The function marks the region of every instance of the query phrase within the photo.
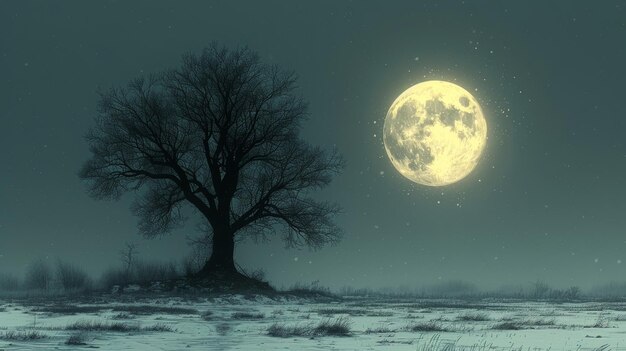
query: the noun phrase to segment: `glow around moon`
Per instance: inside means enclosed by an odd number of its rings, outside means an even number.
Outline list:
[[[485,118],[477,101],[468,91],[457,85],[443,81],[426,81],[413,86],[401,94],[390,107],[385,119],[383,135],[386,151],[393,165],[402,175],[416,183],[431,186],[443,186],[459,181],[468,175],[477,165],[487,140],[487,127]]]

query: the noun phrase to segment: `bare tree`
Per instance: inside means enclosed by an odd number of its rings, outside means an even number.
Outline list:
[[[124,268],[127,273],[130,272],[134,264],[136,263],[137,247],[135,243],[126,242],[124,249],[120,251],[120,257],[122,261]]]
[[[26,273],[25,283],[26,287],[31,289],[46,290],[50,287],[52,280],[52,272],[50,268],[46,262],[42,259],[38,259],[29,265]]]
[[[77,266],[58,260],[56,268],[56,277],[61,287],[66,290],[88,290],[92,287],[91,281],[89,277],[86,272],[81,269]]]
[[[335,151],[328,152],[308,144],[299,137],[300,124],[307,117],[307,103],[295,92],[296,78],[294,74],[261,62],[256,54],[247,48],[231,50],[213,44],[199,55],[189,54],[183,57],[181,67],[156,75],[131,81],[126,88],[113,89],[101,95],[99,119],[87,137],[93,157],[84,164],[80,174],[88,183],[91,195],[97,198],[116,198],[128,191],[136,191],[138,196],[132,210],[140,217],[139,231],[150,238],[165,233],[184,220],[183,206],[190,205],[206,220],[212,240],[211,255],[199,274],[203,276],[214,274],[237,274],[233,257],[236,240],[251,235],[264,238],[279,232],[289,246],[306,245],[316,248],[339,239],[340,231],[332,219],[339,209],[336,204],[314,199],[310,191],[325,187],[342,168],[343,162]]]

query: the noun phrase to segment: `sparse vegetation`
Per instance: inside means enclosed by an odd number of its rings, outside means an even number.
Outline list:
[[[458,340],[456,341],[442,340],[439,334],[435,334],[426,339],[422,337],[419,338],[416,343],[417,344],[416,351],[489,351],[494,349],[490,344],[485,342],[469,346],[464,346],[458,345]],[[516,348],[511,348],[511,350],[519,350]],[[535,351],[541,351],[543,350],[535,349]],[[524,348],[519,348],[520,351]]]
[[[152,331],[162,332],[167,331],[173,331],[173,329],[167,325],[161,323],[149,326],[142,327],[137,323],[113,322],[90,320],[81,320],[70,324],[65,327],[65,330],[78,331],[90,331],[113,332],[129,332]]]
[[[28,289],[41,290],[47,290],[51,286],[52,280],[52,272],[47,263],[40,259],[31,263],[27,269],[25,281],[25,285]]]
[[[80,294],[89,289],[95,293],[102,291],[133,292],[134,284],[140,292],[160,292],[174,287],[167,284],[185,277],[185,268],[179,269],[173,262],[143,262],[138,259],[134,250],[132,254],[127,253],[119,267],[107,269],[96,283],[75,265],[59,261],[55,271],[51,270],[45,261],[37,260],[30,265],[23,279],[10,274],[0,274],[0,292],[3,296],[44,295],[68,296]],[[592,289],[584,294],[577,286],[564,289],[553,288],[542,282],[536,282],[526,286],[510,286],[491,291],[480,291],[471,285],[456,281],[416,290],[400,289],[396,291],[391,289],[380,290],[343,288],[340,295],[380,298],[391,298],[403,300],[410,298],[424,299],[419,302],[407,303],[406,307],[424,313],[423,309],[446,309],[450,308],[484,310],[483,298],[504,299],[558,301],[621,301],[626,299],[626,284],[614,283]],[[298,283],[281,292],[305,298],[338,298],[329,288],[320,286],[318,280],[308,284]],[[374,317],[390,315],[388,311],[372,311],[357,307],[374,307],[377,303],[368,301],[367,306],[363,306],[358,302],[339,308],[322,308],[317,312],[324,315],[345,314],[352,316],[369,315]],[[263,271],[245,273],[251,279],[259,279],[263,277]],[[54,313],[64,313],[59,310]]]
[[[91,320],[81,320],[70,324],[65,327],[66,330],[75,331],[95,331],[118,332],[135,332],[141,330],[139,324],[132,324],[121,322],[111,322]]]
[[[122,288],[132,284],[137,284],[141,286],[147,286],[153,282],[165,282],[182,277],[174,263],[147,262],[136,261],[129,267],[110,268],[104,272],[100,280],[100,285],[109,291],[114,285]]]
[[[166,324],[162,323],[158,323],[156,324],[141,328],[142,331],[163,332],[172,332],[176,331],[173,328]]]
[[[608,319],[606,317],[600,316],[593,325],[585,326],[583,327],[588,328],[609,328],[610,326]]]
[[[406,327],[406,330],[414,332],[445,332],[449,330],[440,324],[434,321],[428,321],[430,322],[418,323],[412,324]]]
[[[92,282],[87,273],[80,269],[76,266],[59,260],[57,263],[56,272],[56,278],[61,288],[65,290],[90,290],[92,287]]]
[[[491,329],[498,330],[511,330],[532,329],[533,327],[548,326],[555,326],[557,322],[553,319],[535,319],[515,320],[511,318],[502,318],[499,323],[495,324]]]
[[[137,315],[166,314],[198,314],[197,310],[189,308],[152,305],[142,304],[144,305],[118,305],[114,306],[106,305],[85,305],[81,306],[77,305],[55,305],[38,307],[34,311],[39,312],[61,314],[67,314],[65,315],[75,314],[96,313],[107,310]]]
[[[81,346],[87,345],[87,334],[84,332],[79,332],[69,336],[65,343],[66,345]]]
[[[518,330],[523,329],[521,325],[519,323],[511,321],[504,321],[506,322],[502,322],[495,324],[492,328],[492,329],[497,330]]]
[[[470,283],[456,280],[413,289],[405,288],[389,289],[391,288],[379,289],[343,287],[340,291],[340,296],[360,296],[394,298],[450,299],[481,299],[486,298],[561,301],[575,301],[590,298],[596,296],[606,296],[613,301],[626,298],[626,283],[620,284],[616,283],[594,289],[589,293],[585,294],[579,287],[574,286],[566,288],[554,288],[541,281],[525,285],[516,285],[506,286],[493,290],[482,290]],[[455,306],[463,305],[457,301]]]
[[[499,335],[491,346],[502,347],[503,338],[532,335],[534,329],[549,329],[556,335],[563,335],[561,329],[582,337],[596,338],[601,331],[582,328],[615,328],[615,330],[605,330],[603,334],[618,335],[625,324],[615,321],[622,316],[623,303],[557,304],[515,302],[507,303],[482,301],[480,310],[460,310],[458,306],[461,302],[450,301],[396,300],[379,299],[371,300],[333,301],[320,308],[318,304],[307,305],[311,300],[294,299],[269,301],[256,304],[256,298],[246,299],[242,296],[235,297],[199,298],[191,297],[186,302],[179,297],[163,299],[148,303],[153,298],[134,295],[126,296],[104,295],[90,296],[86,299],[29,299],[34,306],[25,306],[18,302],[5,303],[0,308],[6,307],[8,318],[21,313],[32,313],[32,317],[22,325],[19,332],[0,329],[0,339],[18,343],[29,343],[47,335],[39,336],[41,330],[55,331],[47,336],[54,345],[99,346],[102,339],[99,335],[116,339],[143,334],[179,332],[191,337],[186,326],[181,330],[174,329],[176,321],[195,320],[196,326],[215,336],[224,336],[229,339],[240,337],[242,332],[262,327],[267,336],[281,338],[315,338],[356,336],[361,341],[371,341],[382,345],[407,344],[412,350],[427,351],[487,351],[492,334]],[[50,323],[51,319],[60,318],[47,313],[81,313],[80,321],[72,317],[72,322],[60,327]],[[470,335],[469,330],[477,330],[486,337],[485,343],[476,343],[476,334]],[[454,307],[420,309],[415,307],[428,305],[439,306],[447,304]],[[371,318],[371,314],[385,315],[390,312],[394,314],[390,318]],[[43,305],[51,301],[66,301],[67,304]],[[156,313],[169,313],[179,316],[152,316]],[[361,328],[357,333],[352,330],[352,321]],[[524,346],[518,344],[510,350],[521,350]],[[407,314],[424,319],[406,319]],[[581,319],[571,318],[574,310]],[[98,339],[97,343],[91,345],[91,338]],[[89,319],[89,313],[100,314]],[[30,329],[38,332],[29,336]],[[211,322],[199,323],[201,318]],[[88,305],[91,300],[99,304]],[[568,320],[570,324],[557,324]],[[200,311],[190,308],[197,305]]]
[[[344,317],[341,317],[333,320],[329,319],[321,322],[315,327],[314,332],[314,336],[350,336],[350,330],[351,324],[350,320]]]
[[[319,322],[317,325],[311,324],[287,326],[283,324],[275,323],[268,328],[267,333],[269,336],[286,338],[289,337],[307,337],[330,336],[339,336],[343,337],[351,335],[350,328],[351,323],[349,319],[343,317],[332,320],[330,319]]]
[[[33,341],[42,339],[47,338],[47,335],[40,332],[36,330],[29,330],[27,331],[10,331],[0,332],[0,340],[11,341]]]
[[[267,332],[268,336],[285,338],[292,337],[307,337],[312,336],[312,329],[310,325],[295,325],[289,326],[282,324],[278,323],[274,323],[268,328]]]

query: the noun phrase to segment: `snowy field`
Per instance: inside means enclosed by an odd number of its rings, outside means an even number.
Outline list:
[[[448,350],[626,350],[626,303],[563,303],[474,301],[347,298],[336,301],[326,301],[283,297],[277,298],[236,296],[216,298],[182,298],[178,297],[146,298],[114,298],[105,296],[79,300],[65,299],[51,299],[0,301],[0,350],[74,350],[99,348],[105,350],[391,350]]]

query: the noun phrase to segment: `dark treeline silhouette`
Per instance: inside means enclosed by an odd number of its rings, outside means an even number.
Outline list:
[[[211,241],[209,258],[195,277],[209,280],[240,280],[244,277],[237,271],[233,256],[236,242],[250,236],[262,239],[278,234],[291,246],[305,245],[315,248],[339,240],[340,231],[332,219],[339,209],[335,204],[314,199],[310,191],[327,186],[334,175],[341,170],[343,162],[336,152],[328,152],[308,144],[299,137],[300,124],[307,117],[307,104],[296,92],[296,78],[294,74],[261,62],[257,54],[246,48],[231,50],[213,44],[199,55],[189,54],[184,57],[179,68],[131,81],[125,88],[115,88],[101,95],[97,123],[87,136],[92,155],[79,174],[88,184],[91,196],[101,199],[115,199],[127,192],[133,191],[138,195],[132,209],[140,219],[139,229],[144,236],[152,237],[166,233],[184,220],[183,207],[188,206],[201,216],[207,225],[206,237]]]
[[[429,284],[414,288],[405,287],[399,288],[381,288],[377,289],[345,287],[339,290],[340,295],[395,297],[431,298],[440,299],[483,299],[487,298],[529,300],[560,300],[569,301],[581,299],[590,299],[601,298],[606,295],[598,294],[596,288],[584,293],[579,287],[575,286],[564,288],[555,288],[540,280],[532,283],[505,286],[495,289],[482,289],[471,283],[463,281],[452,280],[429,285]],[[616,297],[620,296],[626,298],[626,287],[619,293],[613,296]]]
[[[49,261],[41,259],[34,260],[27,268],[23,277],[0,272],[0,297],[8,295],[18,297],[32,294],[69,295],[91,293],[125,293],[162,291],[163,282],[185,276],[187,269],[187,258],[178,264],[170,262],[146,261],[134,256],[132,265],[126,265],[124,256],[120,254],[120,263],[103,271],[98,279],[93,279],[77,265],[60,260]],[[364,288],[344,287],[335,291],[321,285],[318,281],[294,284],[278,289],[284,293],[299,296],[328,297],[335,298],[348,297],[364,297],[390,299],[423,299],[478,300],[557,301],[626,301],[626,282],[612,282],[583,290],[576,286],[555,288],[540,280],[523,284],[504,286],[494,289],[483,289],[471,283],[462,281],[448,281],[435,284],[426,284],[412,288],[407,287],[383,288]],[[243,271],[246,275],[258,279],[262,279],[263,271],[249,272]]]
[[[41,292],[56,291],[63,291],[67,292],[74,291],[80,292],[85,291],[90,291],[95,287],[93,281],[86,272],[76,265],[63,261],[59,259],[52,263],[42,259],[37,259],[29,264],[22,279],[10,274],[0,274],[0,291],[37,291]]]

